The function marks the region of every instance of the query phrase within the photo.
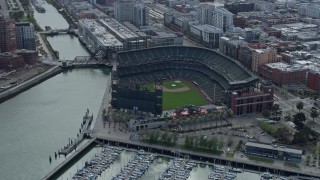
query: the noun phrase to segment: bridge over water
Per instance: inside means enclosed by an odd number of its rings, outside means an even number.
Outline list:
[[[64,68],[73,68],[90,67],[107,66],[111,66],[114,64],[115,60],[114,61],[114,56],[116,52],[114,49],[107,47],[101,46],[92,53],[91,56],[78,56],[74,58],[76,59],[71,60],[67,60],[63,62],[61,67]]]

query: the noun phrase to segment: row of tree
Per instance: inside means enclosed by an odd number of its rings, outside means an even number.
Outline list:
[[[317,110],[313,108],[312,108],[310,112],[310,116],[313,120],[314,123],[314,119],[318,117],[319,115]],[[300,101],[300,103],[299,101],[296,105],[296,107],[299,111],[299,114],[304,107],[304,103]]]
[[[168,131],[162,132],[159,130],[155,130],[157,131],[151,131],[148,135],[146,140],[148,143],[157,144],[164,144],[170,146],[176,146],[178,139],[178,133],[174,132],[175,133],[166,132]]]
[[[188,116],[180,117],[176,119],[172,119],[168,120],[168,127],[173,126],[184,127],[186,131],[187,130],[189,131],[196,130],[200,130],[202,129],[204,124],[209,124],[209,128],[216,127],[218,127],[219,122],[220,122],[220,126],[222,126],[224,121],[228,124],[227,119],[234,116],[231,110],[225,110],[227,111],[220,112],[216,111],[212,111],[205,114],[199,115],[192,115]]]
[[[206,138],[206,136],[201,135],[200,137],[198,136],[191,136],[187,135],[185,138],[184,147],[188,149],[195,149],[202,148],[214,151],[217,151],[223,147],[224,143],[224,141],[220,140],[220,141],[215,137],[209,138],[211,139]]]

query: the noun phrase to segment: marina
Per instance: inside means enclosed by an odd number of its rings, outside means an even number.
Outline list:
[[[182,179],[182,174],[189,174],[189,176],[183,179],[189,180],[208,179],[209,175],[218,167],[222,167],[221,165],[217,165],[203,162],[195,161],[191,160],[187,158],[167,157],[160,154],[156,154],[152,153],[154,157],[153,162],[147,163],[149,166],[145,165],[141,168],[136,168],[135,163],[139,157],[142,157],[142,155],[151,154],[146,152],[142,153],[136,150],[132,149],[121,148],[109,146],[99,146],[95,147],[84,156],[76,162],[56,179],[61,180],[65,179],[80,178],[75,175],[83,169],[87,165],[91,164],[91,161],[96,162],[98,158],[96,157],[101,157],[101,152],[105,151],[105,149],[116,149],[119,154],[112,163],[108,166],[106,165],[104,169],[99,176],[97,173],[94,177],[99,180],[104,180],[121,179],[118,175],[126,175],[124,179],[129,179],[130,175],[134,173],[136,174],[143,174],[137,179],[146,180],[158,180],[165,179],[163,175],[168,174],[169,170],[177,169],[172,175],[171,177],[167,177],[166,179]],[[228,168],[233,170],[238,171],[236,180],[246,180],[250,179],[255,180],[260,180],[260,174],[240,169]],[[147,169],[144,171],[136,171],[136,169]],[[184,164],[190,166],[181,166]],[[183,168],[187,167],[188,169]]]
[[[165,171],[162,175],[160,179],[161,180],[185,180],[189,178],[192,168],[196,166],[196,165],[195,161],[183,158],[174,158],[172,163]]]
[[[85,166],[79,170],[78,169],[77,173],[71,178],[75,180],[96,179],[106,168],[109,168],[111,164],[115,161],[116,157],[119,155],[122,150],[119,148],[109,147],[105,147],[99,155],[95,155],[90,161],[85,163]]]
[[[112,180],[135,180],[141,177],[148,169],[151,164],[155,158],[155,155],[150,153],[146,153],[142,150],[143,151],[139,151],[135,156],[134,159],[128,162],[127,165],[124,166],[119,173],[112,178]]]
[[[214,170],[213,171],[208,177],[209,180],[234,180],[238,177],[237,176],[236,172],[240,172],[242,171],[237,169],[235,173],[233,169],[232,171],[230,167],[220,166],[214,166]]]

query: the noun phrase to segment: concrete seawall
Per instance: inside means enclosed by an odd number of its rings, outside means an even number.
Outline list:
[[[54,66],[46,71],[32,78],[5,91],[0,93],[0,103],[1,103],[23,92],[48,79],[62,72],[64,70],[58,66]]]
[[[77,150],[77,151],[70,156],[63,162],[56,167],[49,173],[44,177],[43,176],[42,180],[51,180],[56,179],[67,169],[72,166],[75,162],[89,151],[90,151],[95,144],[95,139],[93,138],[88,142],[78,149]]]

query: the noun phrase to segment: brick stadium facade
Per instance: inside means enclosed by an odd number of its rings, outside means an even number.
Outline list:
[[[231,96],[231,108],[235,115],[239,116],[240,115],[256,113],[260,113],[261,112],[265,109],[271,109],[273,105],[274,88],[271,83],[267,82],[263,82],[260,87],[260,91],[244,93],[241,93],[233,92]]]

